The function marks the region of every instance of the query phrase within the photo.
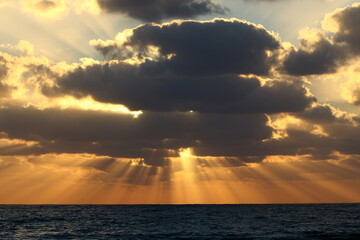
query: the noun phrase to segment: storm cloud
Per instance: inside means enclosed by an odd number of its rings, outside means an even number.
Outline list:
[[[97,0],[100,7],[103,11],[111,13],[115,13],[117,12],[128,15],[130,17],[141,20],[147,22],[158,22],[164,19],[175,18],[191,18],[195,17],[199,15],[204,15],[213,13],[220,14],[224,14],[226,10],[225,8],[219,5],[213,3],[209,0],[139,0],[135,1],[131,0]]]

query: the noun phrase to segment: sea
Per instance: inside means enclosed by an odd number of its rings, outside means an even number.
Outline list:
[[[189,239],[214,240],[218,239],[265,240],[338,239],[344,239],[360,240],[360,204],[269,204],[267,205],[0,205],[0,240],[31,239],[130,239],[138,240],[159,239],[177,239],[182,240]]]

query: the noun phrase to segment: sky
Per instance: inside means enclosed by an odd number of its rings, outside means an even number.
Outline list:
[[[360,202],[360,27],[360,2],[347,0],[71,0],[0,0],[0,204],[217,204],[252,203],[321,203]]]

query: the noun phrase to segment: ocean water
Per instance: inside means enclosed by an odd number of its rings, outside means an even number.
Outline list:
[[[207,239],[211,240],[222,239],[269,239],[273,240],[288,239],[347,239],[360,240],[360,204],[306,204],[302,205],[134,205],[50,205],[0,205],[0,240],[11,239],[132,239]]]

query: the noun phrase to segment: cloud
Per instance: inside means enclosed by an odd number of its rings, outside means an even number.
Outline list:
[[[335,152],[342,154],[360,154],[357,146],[360,142],[358,121],[351,115],[324,104],[319,104],[305,86],[302,80],[273,72],[281,50],[281,43],[277,36],[260,26],[239,20],[216,19],[211,21],[177,21],[161,24],[146,24],[120,33],[115,41],[100,41],[91,42],[110,59],[103,62],[88,60],[74,65],[60,64],[52,66],[46,61],[30,56],[16,58],[6,55],[1,58],[12,63],[3,72],[4,76],[19,68],[17,83],[21,90],[15,96],[22,96],[22,100],[36,92],[37,104],[30,99],[27,104],[9,101],[0,108],[0,135],[10,143],[1,149],[0,154],[5,155],[79,154],[86,153],[101,156],[105,159],[126,158],[134,159],[134,165],[168,166],[170,157],[176,157],[185,148],[190,148],[198,158],[217,157],[228,159],[231,166],[240,166],[245,162],[260,162],[271,156],[306,156],[313,159],[331,158]],[[131,110],[143,110],[138,117],[128,113],[98,108],[87,110],[68,108],[72,104],[56,106],[53,102],[69,99],[69,95],[75,97],[74,102],[79,103],[85,98],[92,98],[91,104],[105,104],[124,105]],[[110,160],[104,162],[104,168],[115,161]],[[105,47],[113,48],[109,56]],[[49,104],[39,104],[46,100]],[[224,35],[218,40],[217,35]]]
[[[307,90],[300,80],[275,79],[267,80],[254,76],[247,76],[243,74],[267,74],[272,64],[271,51],[276,52],[280,46],[277,37],[262,27],[246,22],[234,19],[230,20],[216,19],[212,21],[176,21],[160,25],[156,24],[141,25],[140,27],[120,33],[115,41],[96,41],[91,43],[101,52],[119,60],[77,68],[58,78],[53,87],[43,86],[43,93],[51,98],[66,94],[80,98],[90,96],[99,102],[123,104],[133,111],[139,110],[168,112],[183,111],[193,111],[202,113],[237,114],[261,113],[297,112],[303,110],[316,100]],[[130,59],[138,59],[136,64],[125,63]],[[153,48],[157,49],[154,57],[151,52]]]
[[[92,45],[106,57],[112,59],[126,59],[132,57],[143,58],[152,56],[151,51],[153,50],[157,52],[153,58],[159,59],[159,62],[169,70],[178,74],[200,74],[204,75],[217,74],[249,74],[266,75],[271,67],[274,59],[270,56],[280,48],[280,44],[278,38],[274,33],[267,31],[264,27],[236,19],[215,19],[211,21],[175,21],[161,25],[157,24],[145,24],[131,30],[127,30],[117,36],[117,40],[113,41],[91,41]]]
[[[334,37],[335,42],[345,44],[350,47],[350,48],[356,55],[360,54],[360,29],[356,23],[360,21],[360,3],[356,3],[351,6],[343,9],[337,10],[334,12],[329,14],[325,19],[323,24],[326,26],[326,21],[331,21],[330,19],[337,22],[338,29],[336,29]]]
[[[301,45],[300,49],[292,49],[288,54],[284,61],[284,69],[288,74],[295,75],[306,75],[335,73],[339,67],[348,63],[349,60],[360,55],[360,31],[356,23],[360,20],[360,4],[353,4],[352,6],[345,8],[339,9],[329,14],[327,14],[322,24],[325,32],[319,31],[318,37],[315,41],[308,36],[301,39]]]
[[[341,66],[348,57],[347,49],[340,45],[334,44],[326,39],[322,39],[312,45],[313,51],[306,51],[304,45],[306,45],[305,40],[302,43],[302,47],[298,50],[292,49],[288,55],[284,62],[284,67],[288,74],[299,76],[306,75],[332,73],[336,72],[339,66]]]
[[[34,46],[29,42],[24,40],[20,40],[16,47],[17,47],[18,50],[24,55],[33,55],[34,53]]]
[[[310,159],[332,159],[332,155],[336,152],[347,155],[359,155],[360,133],[360,126],[355,118],[342,112],[338,112],[329,105],[317,105],[302,114],[296,114],[295,124],[290,121],[281,127],[270,122],[268,117],[264,114],[250,115],[225,115],[190,113],[166,113],[146,112],[136,118],[129,114],[69,109],[46,109],[42,110],[31,107],[25,108],[16,107],[0,109],[0,131],[6,133],[3,137],[10,139],[15,142],[0,150],[0,155],[33,155],[55,153],[67,153],[72,154],[85,153],[116,158],[129,158],[142,159],[143,164],[155,166],[165,166],[169,164],[168,157],[177,157],[182,148],[192,148],[195,156],[204,157],[225,157],[236,158],[242,162],[260,162],[267,156],[306,156]],[[273,136],[279,131],[284,131],[285,135],[279,138]],[[286,117],[280,117],[281,121],[288,121]]]
[[[1,107],[17,105],[18,106],[35,104],[33,105],[43,105],[48,103],[48,98],[44,97],[39,90],[40,85],[48,81],[49,76],[46,75],[51,73],[50,66],[47,58],[43,57],[38,57],[31,55],[24,55],[29,53],[29,49],[33,46],[26,43],[23,49],[24,53],[20,55],[18,52],[20,43],[16,46],[9,45],[8,49],[10,53],[15,50],[16,55],[11,55],[0,51],[0,67],[1,75],[0,84],[3,86],[2,91],[2,98],[0,102]],[[49,70],[47,71],[40,71],[41,68]],[[7,43],[4,47],[8,47]],[[35,74],[37,70],[39,74]]]
[[[0,109],[0,131],[6,132],[9,139],[21,139],[27,141],[38,142],[29,148],[24,148],[23,150],[15,149],[14,154],[75,153],[91,153],[104,156],[131,158],[145,158],[146,163],[154,165],[160,165],[164,163],[164,158],[170,156],[176,156],[178,149],[200,145],[204,146],[216,144],[223,145],[228,143],[235,144],[241,144],[245,142],[259,141],[270,138],[272,134],[272,128],[268,126],[268,119],[264,114],[237,116],[228,116],[209,114],[185,113],[152,113],[146,112],[137,118],[127,114],[91,111],[50,109],[41,110],[34,108],[13,108]],[[6,155],[12,155],[7,150]],[[26,122],[21,120],[27,118]],[[227,152],[222,152],[226,156]]]
[[[21,0],[22,9],[23,11],[27,11],[42,17],[51,18],[58,18],[64,14],[67,9],[66,2],[65,0]]]
[[[350,123],[348,124],[354,123],[353,117],[355,117],[353,115],[335,108],[329,104],[316,104],[302,112],[291,114],[294,116],[310,122],[316,124],[342,123]]]
[[[101,102],[123,104],[133,111],[143,110],[168,112],[181,111],[192,111],[204,113],[239,114],[258,113],[298,112],[303,110],[316,100],[307,91],[301,82],[273,80],[262,85],[260,79],[255,77],[249,78],[234,75],[204,76],[179,76],[166,73],[152,75],[153,68],[149,68],[147,63],[137,66],[121,63],[116,64],[94,65],[84,68],[79,68],[60,78],[57,82],[58,87],[52,88],[44,87],[43,92],[50,97],[65,94],[78,97],[90,96]]]
[[[340,95],[347,103],[352,104],[357,106],[360,105],[360,63],[359,58],[351,61],[345,66],[340,68],[339,70],[336,74],[330,75],[327,76],[328,80],[326,81],[338,81],[339,86],[340,84],[339,93]]]
[[[41,0],[43,1],[39,1],[36,5],[36,7],[44,11],[49,11],[47,10],[52,9],[56,7],[57,6],[56,2],[49,0]]]
[[[0,56],[0,99],[4,98],[9,97],[10,94],[14,87],[8,85],[5,80],[8,74],[9,69],[7,65],[7,61],[4,57]]]
[[[346,83],[343,87],[344,89],[344,93],[343,93],[345,100],[351,104],[358,106],[360,105],[360,82],[358,81],[353,81],[355,82],[350,82]]]
[[[359,119],[353,114],[349,114],[336,109],[328,104],[315,104],[303,112],[299,113],[271,115],[272,120],[270,124],[273,128],[273,137],[264,141],[250,141],[244,142],[240,145],[226,143],[222,145],[209,145],[205,147],[197,146],[194,149],[194,154],[198,156],[221,156],[222,152],[226,152],[228,156],[307,156],[311,159],[320,160],[332,159],[333,153],[340,153],[346,155],[355,155],[360,153],[358,146],[360,143],[360,130]]]
[[[359,127],[355,127],[350,125],[340,124],[330,124],[323,128],[328,136],[322,135],[309,131],[311,129],[294,129],[290,127],[286,130],[286,137],[276,139],[275,138],[260,142],[251,142],[249,141],[239,145],[228,144],[218,145],[197,146],[193,148],[194,154],[198,156],[222,156],[225,151],[227,156],[281,156],[307,156],[313,160],[329,160],[334,152],[338,152],[347,155],[359,155],[360,153],[358,146],[360,143],[360,139],[354,135],[359,134]],[[347,136],[342,133],[349,133],[351,132],[354,134]]]
[[[164,19],[175,18],[191,18],[195,17],[199,15],[212,14],[210,13],[224,14],[226,10],[219,5],[212,3],[211,0],[165,0],[167,1],[159,0],[143,0],[139,1],[125,0],[97,0],[100,7],[103,11],[111,13],[119,12],[127,15],[130,17],[141,20],[147,22],[158,22]]]
[[[6,44],[0,44],[0,48],[4,51],[8,52],[8,53],[16,55],[29,56],[33,55],[35,50],[33,44],[25,40],[20,40],[16,45]]]

